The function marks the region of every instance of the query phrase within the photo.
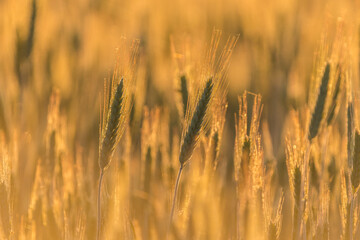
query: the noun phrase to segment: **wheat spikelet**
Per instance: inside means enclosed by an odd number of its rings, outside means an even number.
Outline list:
[[[135,40],[132,44],[129,52],[124,49],[117,50],[117,60],[112,77],[112,78],[104,81],[104,89],[103,110],[101,116],[99,129],[100,133],[99,160],[99,165],[101,170],[105,170],[109,166],[114,149],[121,138],[124,132],[131,111],[132,105],[131,98],[137,63],[139,41]]]
[[[290,189],[293,196],[294,207],[293,214],[293,239],[299,239],[301,235],[301,226],[303,226],[302,230],[304,231],[305,221],[306,223],[307,211],[306,205],[308,198],[308,184],[309,168],[305,165],[308,164],[306,153],[307,145],[306,143],[308,142],[303,132],[300,127],[299,117],[297,112],[291,112],[291,130],[286,138],[286,161],[288,172]]]
[[[97,235],[97,239],[99,240],[100,238],[101,205],[100,201],[101,197],[101,189],[104,172],[109,165],[111,161],[117,142],[120,140],[121,118],[124,113],[123,98],[124,94],[124,90],[123,77],[117,86],[116,91],[114,95],[110,101],[110,107],[108,111],[108,115],[105,121],[105,127],[101,137],[101,141],[99,149],[99,160],[100,174],[98,190],[98,214]]]
[[[308,139],[311,141],[318,133],[323,116],[326,98],[327,96],[328,87],[328,83],[330,78],[330,64],[328,63],[325,68],[325,69],[321,82],[320,88],[317,99],[315,107],[313,111],[309,128],[309,132]]]
[[[242,225],[241,221],[249,222],[249,225],[237,227],[237,231],[238,239],[241,235],[247,237],[255,237],[257,229],[250,222],[254,221],[258,227],[257,228],[269,227],[270,221],[269,219],[264,226],[264,213],[259,211],[261,204],[261,197],[264,191],[265,171],[262,144],[261,143],[261,137],[258,130],[259,128],[262,105],[261,104],[261,96],[251,93],[245,92],[242,97],[238,97],[239,107],[239,111],[238,115],[235,115],[235,144],[234,173],[236,185],[236,199],[237,203],[236,218],[237,225]],[[247,204],[245,209],[241,209],[243,204]],[[248,102],[248,97],[250,95],[252,101]],[[265,213],[265,221],[266,219],[266,215],[270,215]]]
[[[227,103],[224,99],[223,101],[215,101],[215,103],[212,110],[213,114],[212,115],[213,119],[212,120],[212,124],[210,136],[210,142],[207,151],[207,164],[212,167],[213,170],[215,170],[217,166],[220,148],[222,135],[225,121],[225,115],[228,107]]]
[[[199,100],[189,126],[186,132],[181,148],[179,158],[180,163],[182,168],[187,162],[191,157],[194,150],[199,139],[199,135],[202,127],[204,126],[204,122],[207,112],[211,98],[213,89],[213,80],[211,77],[206,83],[206,84],[200,99]]]
[[[235,129],[236,134],[235,139],[235,154],[234,162],[235,180],[237,183],[240,179],[240,175],[242,160],[243,151],[244,147],[244,143],[247,139],[247,109],[246,92],[245,92],[242,97],[238,97],[239,107],[239,111],[238,116],[235,121],[236,122]]]
[[[264,175],[265,169],[264,164],[263,151],[261,143],[261,138],[260,134],[258,134],[251,139],[250,147],[250,151],[249,168],[251,176],[251,186],[254,194],[258,193],[257,192],[262,190],[263,183],[264,179]]]
[[[170,229],[174,212],[176,199],[177,191],[183,168],[190,159],[199,139],[202,129],[206,129],[209,125],[209,111],[213,98],[225,99],[227,89],[227,85],[225,78],[227,74],[230,58],[238,38],[237,36],[231,37],[228,40],[217,62],[216,59],[216,54],[221,34],[221,32],[215,30],[213,33],[209,49],[207,53],[201,74],[199,78],[201,83],[206,80],[202,91],[198,91],[200,94],[194,98],[187,105],[187,113],[185,118],[181,144],[179,157],[180,167],[176,181],[175,186],[169,223],[167,234],[168,234]]]
[[[243,170],[245,176],[248,172],[247,167],[249,164],[251,168],[254,164],[261,165],[260,163],[253,162],[249,163],[246,156],[251,152],[252,155],[257,155],[260,153],[262,154],[262,148],[259,150],[260,144],[256,144],[259,138],[259,129],[261,113],[262,113],[261,95],[245,92],[242,97],[238,97],[239,107],[239,113],[237,118],[236,116],[236,122],[235,129],[236,133],[235,142],[235,162],[234,160],[235,179],[238,183],[239,179],[241,166]],[[250,104],[249,104],[247,96],[249,94],[252,96]],[[252,159],[257,160],[263,159],[262,157],[258,158],[259,157],[252,156]],[[255,170],[254,173],[258,171],[254,169],[250,171]],[[251,111],[248,110],[249,107]]]
[[[123,77],[117,86],[115,94],[111,101],[111,105],[107,119],[106,124],[102,138],[99,154],[99,165],[101,170],[105,170],[109,166],[116,144],[119,140],[121,136],[119,134],[120,124],[120,120],[123,108],[123,102],[124,88]]]
[[[101,225],[101,189],[104,173],[105,170],[109,167],[116,145],[120,140],[125,130],[131,109],[131,96],[137,63],[138,50],[139,46],[139,40],[133,41],[129,52],[125,51],[117,52],[117,61],[111,80],[104,80],[104,89],[103,110],[100,116],[100,121],[99,130],[100,134],[99,155],[98,161],[100,169],[99,184],[98,183],[97,229],[97,239],[99,240],[101,235],[100,227]]]

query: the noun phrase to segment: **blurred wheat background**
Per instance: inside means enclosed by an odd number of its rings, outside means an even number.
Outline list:
[[[0,239],[291,239],[360,239],[359,223],[360,143],[359,107],[360,1],[236,0],[136,0],[126,1],[104,0],[54,1],[34,0],[0,0]],[[115,129],[107,139],[106,130],[112,123]],[[175,187],[179,169],[179,185]],[[120,114],[111,116],[111,109]]]

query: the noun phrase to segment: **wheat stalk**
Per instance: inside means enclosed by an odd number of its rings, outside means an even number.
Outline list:
[[[114,72],[112,78],[104,81],[104,107],[101,117],[99,130],[100,132],[99,158],[98,160],[100,171],[98,190],[97,223],[97,239],[99,240],[101,235],[101,190],[104,173],[110,164],[117,144],[120,140],[125,130],[132,106],[130,99],[133,81],[135,77],[136,64],[138,53],[139,41],[135,40],[132,44],[129,54],[127,57],[128,62],[126,63],[121,62],[120,55],[118,57]],[[125,82],[124,76],[127,78]]]
[[[213,80],[211,77],[206,83],[205,87],[201,96],[198,102],[190,124],[186,132],[183,142],[181,146],[180,154],[179,158],[180,166],[175,185],[172,207],[170,215],[170,224],[171,224],[174,212],[177,192],[180,179],[183,168],[190,159],[195,148],[198,142],[201,129],[204,125],[205,118],[207,113],[213,90]]]
[[[111,161],[115,148],[116,144],[119,140],[121,136],[119,131],[120,127],[120,120],[123,108],[123,100],[124,90],[123,77],[117,87],[115,94],[111,101],[111,105],[108,116],[106,121],[106,125],[102,139],[99,152],[99,161],[100,173],[98,191],[98,212],[97,235],[97,239],[100,239],[101,203],[101,189],[104,172],[109,165]]]

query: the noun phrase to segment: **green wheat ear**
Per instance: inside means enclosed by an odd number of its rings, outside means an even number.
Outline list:
[[[123,77],[117,86],[115,94],[112,100],[110,109],[107,117],[106,124],[102,138],[99,154],[99,165],[101,170],[105,170],[109,166],[116,144],[120,138],[119,133],[121,113],[123,108],[123,98],[124,90]]]
[[[211,77],[207,82],[201,97],[198,102],[193,116],[190,124],[185,135],[184,140],[181,147],[179,159],[181,166],[184,166],[191,157],[194,150],[198,141],[199,136],[201,128],[204,124],[205,118],[209,104],[212,95],[213,87],[213,81]]]
[[[323,115],[328,88],[328,84],[330,76],[330,66],[329,62],[326,66],[322,79],[319,92],[314,110],[312,114],[311,121],[309,129],[309,133],[308,138],[310,142],[313,138],[317,136],[319,130]]]

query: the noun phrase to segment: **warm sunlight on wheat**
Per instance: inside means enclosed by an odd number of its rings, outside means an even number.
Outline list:
[[[360,114],[360,2],[356,0],[335,1],[265,0],[87,0],[76,1],[56,0],[0,0],[0,240],[99,239],[221,240],[225,239],[248,240],[353,240],[360,239]]]

